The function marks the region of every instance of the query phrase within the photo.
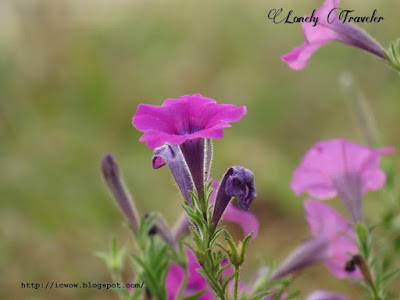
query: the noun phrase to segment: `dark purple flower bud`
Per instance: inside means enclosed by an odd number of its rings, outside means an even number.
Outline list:
[[[191,196],[189,191],[194,191],[194,185],[193,180],[188,167],[179,146],[168,144],[164,144],[154,150],[152,161],[152,165],[154,169],[158,169],[166,164],[168,165],[175,180],[184,198],[187,202],[191,203]]]
[[[230,201],[234,197],[238,197],[238,203],[239,207],[243,210],[248,210],[253,200],[256,196],[256,192],[254,184],[254,174],[249,170],[242,167],[235,166],[228,169],[223,178],[218,189],[217,193],[212,221],[216,227],[224,213]]]
[[[102,168],[103,176],[107,185],[118,205],[129,222],[134,229],[137,230],[139,226],[138,221],[139,219],[136,207],[127,189],[126,189],[119,171],[118,166],[114,158],[111,154],[106,154],[102,161]]]

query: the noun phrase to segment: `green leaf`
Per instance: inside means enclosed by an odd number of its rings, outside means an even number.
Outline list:
[[[249,243],[254,232],[250,232],[250,234],[244,239],[242,247],[241,256],[241,261],[245,261],[244,260],[246,249]]]
[[[400,62],[398,56],[395,46],[395,43],[393,42],[392,41],[391,46],[392,55],[397,65],[400,66]]]
[[[250,300],[263,300],[267,297],[272,295],[276,293],[276,291],[266,291],[264,292],[263,292],[251,298]]]
[[[210,245],[213,246],[220,235],[224,232],[225,228],[221,228],[215,232],[214,235],[214,236],[210,242]]]
[[[225,238],[229,245],[231,249],[231,254],[229,250],[228,251],[231,260],[231,257],[237,258],[238,255],[237,252],[236,246],[231,235],[226,231],[224,231]]]
[[[184,298],[181,300],[196,300],[200,298],[205,292],[205,290],[203,290],[199,292],[190,296]]]
[[[398,278],[400,274],[400,269],[398,269],[388,272],[383,276],[382,277],[382,285],[386,288],[390,286],[392,282]]]
[[[396,69],[397,69],[397,68],[392,59],[390,55],[384,50],[382,50],[382,51],[386,58],[390,66]]]
[[[284,299],[286,300],[295,299],[300,295],[300,291],[298,290],[294,292],[288,295],[289,296]]]
[[[365,227],[362,223],[357,223],[356,226],[356,232],[358,239],[360,248],[359,250],[365,258],[367,261],[369,258],[369,246],[368,235],[367,231]]]
[[[224,280],[222,287],[224,291],[225,291],[228,286],[229,282],[240,272],[240,269],[237,269],[235,272]]]
[[[216,274],[216,278],[219,278],[224,271],[229,267],[233,265],[229,263],[219,269]]]

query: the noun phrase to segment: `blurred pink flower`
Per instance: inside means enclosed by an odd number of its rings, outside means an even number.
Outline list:
[[[372,191],[380,189],[384,185],[386,178],[385,173],[380,169],[379,165],[380,155],[392,153],[394,148],[385,148],[376,150],[359,144],[353,143],[344,139],[331,139],[333,140],[321,141],[314,145],[305,155],[301,163],[296,169],[290,186],[294,191],[297,196],[307,191],[311,196],[321,199],[327,199],[332,197],[339,196],[354,222],[358,222],[362,220],[362,198],[364,193],[368,191]]]
[[[276,280],[286,275],[300,270],[314,263],[320,262],[324,262],[329,269],[336,277],[343,278],[349,277],[356,278],[360,278],[361,274],[358,269],[353,272],[349,272],[345,271],[346,262],[350,260],[352,255],[358,253],[358,249],[354,242],[356,238],[354,231],[350,223],[343,219],[339,213],[324,203],[316,200],[305,200],[304,205],[310,230],[314,237],[304,243],[295,250],[271,276],[271,280]]]
[[[195,269],[201,269],[201,267],[198,262],[197,262],[193,253],[189,248],[186,253],[187,253],[187,258],[188,278],[185,286],[183,290],[182,297],[187,297],[195,294],[200,292],[204,290],[205,292],[197,299],[202,300],[211,300],[215,299],[214,295],[210,290],[207,282]],[[177,264],[172,264],[168,272],[165,283],[167,292],[167,300],[175,300],[177,296],[183,282],[185,274],[185,269]]]
[[[374,39],[362,29],[348,22],[343,22],[343,17],[340,21],[336,8],[339,8],[339,0],[326,0],[322,7],[317,10],[314,17],[320,17],[315,28],[313,23],[302,23],[303,33],[306,41],[301,46],[297,47],[290,53],[282,56],[281,59],[289,65],[292,69],[299,70],[305,67],[311,55],[322,46],[332,41],[337,41],[362,49],[383,59],[386,59],[381,47],[378,42]],[[310,17],[309,14],[303,17]]]
[[[316,290],[307,296],[306,300],[350,300],[350,298],[349,297],[338,294],[336,294],[329,292],[321,290]]]

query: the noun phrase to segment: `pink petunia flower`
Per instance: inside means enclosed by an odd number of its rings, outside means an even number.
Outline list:
[[[350,298],[346,296],[325,291],[321,290],[316,290],[307,296],[306,300],[350,300]]]
[[[139,105],[137,111],[132,120],[133,127],[145,133],[138,141],[146,142],[148,147],[158,152],[156,148],[160,147],[167,144],[179,146],[179,150],[182,154],[189,170],[198,194],[200,195],[201,191],[204,187],[204,183],[208,178],[211,164],[212,148],[212,144],[210,139],[218,139],[222,138],[224,134],[223,129],[230,126],[229,122],[235,122],[241,119],[243,115],[247,113],[245,106],[238,107],[231,104],[217,104],[214,99],[204,97],[199,94],[183,96],[177,99],[166,99],[164,103],[160,106],[144,104]],[[166,163],[161,156],[155,161],[153,161],[153,167],[158,168],[162,166]],[[160,152],[166,153],[165,149]]]
[[[281,59],[288,64],[291,69],[298,70],[302,69],[307,65],[308,61],[312,54],[322,46],[332,41],[337,41],[355,47],[359,48],[375,55],[385,60],[386,58],[379,43],[363,30],[355,25],[348,22],[344,22],[344,15],[340,16],[340,10],[338,10],[340,0],[326,0],[322,7],[317,10],[314,17],[320,17],[316,26],[312,23],[302,23],[303,33],[305,38],[305,42],[301,46],[297,47],[290,53],[282,56]],[[303,17],[310,17],[309,14]]]
[[[385,173],[380,169],[379,165],[380,155],[394,152],[394,148],[385,148],[376,150],[362,145],[350,142],[344,139],[331,139],[333,140],[321,141],[314,145],[305,155],[301,163],[296,169],[290,186],[298,196],[304,192],[321,199],[328,199],[332,197],[339,196],[354,222],[358,222],[362,221],[362,198],[364,193],[380,189],[384,185],[386,178]]]
[[[186,253],[187,253],[187,258],[188,278],[185,286],[183,290],[182,297],[187,297],[193,295],[202,291],[206,291],[197,299],[202,300],[211,300],[215,299],[214,295],[210,290],[209,286],[206,280],[195,269],[201,269],[201,267],[198,262],[197,262],[193,253],[189,248]],[[185,270],[177,264],[172,264],[168,272],[165,283],[166,288],[167,292],[167,300],[175,300],[183,282],[185,274]]]
[[[336,277],[343,278],[349,277],[354,278],[360,278],[361,274],[358,269],[353,272],[347,272],[345,269],[346,262],[350,260],[352,255],[359,253],[354,241],[356,237],[353,229],[350,223],[343,219],[339,213],[324,203],[316,200],[305,200],[304,205],[310,230],[314,237],[304,243],[295,250],[271,276],[271,280],[275,280],[283,277],[288,274],[298,271],[312,264],[320,262],[324,262],[329,269]]]

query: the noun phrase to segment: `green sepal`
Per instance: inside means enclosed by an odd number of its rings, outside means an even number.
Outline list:
[[[262,292],[259,294],[254,296],[249,300],[264,300],[265,298],[270,296],[276,293],[276,291],[264,291],[266,292]]]
[[[184,297],[186,298],[182,298],[182,300],[196,300],[200,298],[205,292],[205,290],[203,290],[201,291],[196,293],[190,296]]]
[[[240,258],[243,264],[245,257],[245,253],[248,245],[250,241],[252,236],[253,236],[254,232],[250,232],[245,238],[243,241],[240,257]]]

